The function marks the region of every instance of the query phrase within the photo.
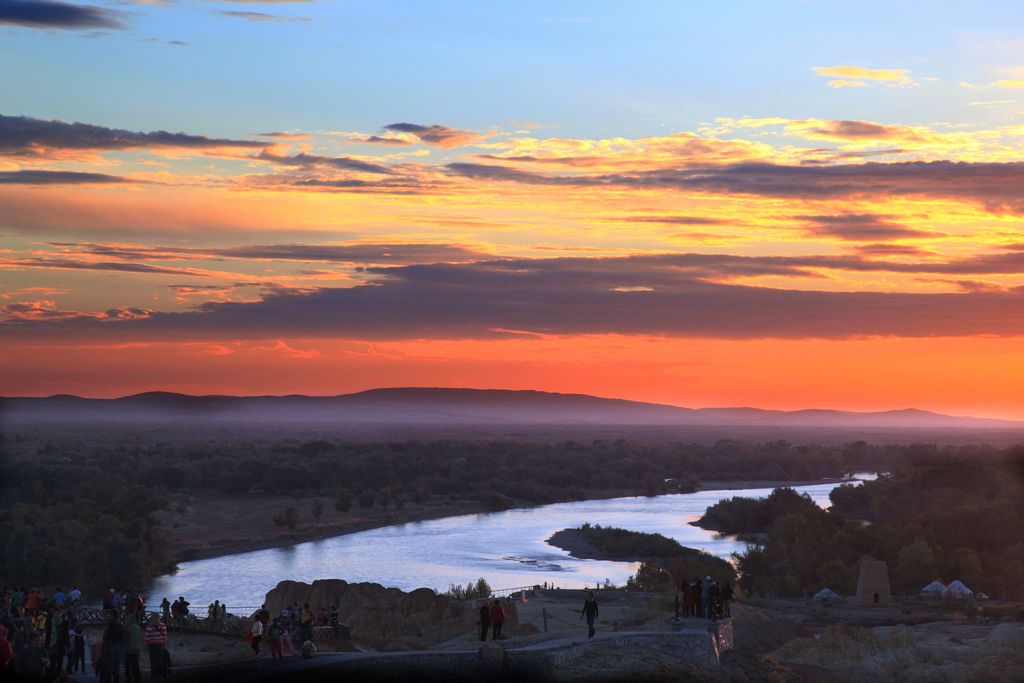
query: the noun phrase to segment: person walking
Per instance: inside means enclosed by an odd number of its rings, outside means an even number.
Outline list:
[[[595,629],[594,625],[599,612],[598,604],[593,592],[588,592],[588,597],[581,611],[580,617],[581,621],[585,616],[588,626],[588,638],[593,638],[595,634]]]
[[[251,647],[254,653],[254,657],[259,657],[260,651],[260,642],[264,633],[263,624],[259,619],[254,619],[250,632],[251,636]]]
[[[501,604],[499,599],[495,599],[490,609],[490,620],[492,628],[492,640],[500,640],[502,628],[506,616],[505,611]]]
[[[491,624],[490,617],[490,608],[486,600],[485,600],[479,611],[480,641],[486,641],[487,634],[490,629]]]
[[[164,678],[166,674],[166,648],[168,639],[167,634],[167,625],[161,621],[157,614],[151,614],[144,633],[144,637],[148,652],[151,678]]]

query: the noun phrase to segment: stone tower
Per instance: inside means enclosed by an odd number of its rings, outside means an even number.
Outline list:
[[[881,604],[892,604],[892,598],[886,565],[885,561],[865,560],[861,562],[857,588],[856,599],[857,603],[866,605]]]

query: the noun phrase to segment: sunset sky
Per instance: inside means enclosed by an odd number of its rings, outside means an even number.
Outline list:
[[[441,2],[128,0],[91,2],[0,1],[0,395],[118,396],[147,390],[244,394],[335,394],[383,386],[467,386],[576,392],[693,406],[821,407],[862,410],[914,407],[951,413],[1024,419],[1024,11],[1019,2],[953,3],[913,2]]]

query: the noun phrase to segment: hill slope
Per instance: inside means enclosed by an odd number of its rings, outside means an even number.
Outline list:
[[[335,396],[195,396],[164,392],[151,392],[114,399],[91,399],[62,395],[40,398],[0,398],[0,416],[5,424],[90,423],[203,423],[232,422],[322,424],[441,424],[460,425],[481,424],[556,425],[560,424],[701,426],[722,425],[811,427],[982,428],[1024,429],[1024,422],[949,416],[914,409],[863,413],[828,410],[775,411],[752,408],[712,408],[696,409],[583,395],[528,391],[433,388],[385,388]]]

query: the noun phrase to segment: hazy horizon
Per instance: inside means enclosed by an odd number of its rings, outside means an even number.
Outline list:
[[[792,411],[767,410],[753,406],[682,406],[572,393],[456,387],[381,387],[358,392],[330,395],[196,395],[157,391],[107,398],[60,394],[42,397],[3,397],[0,414],[10,425],[79,423],[85,420],[171,423],[183,419],[202,424],[258,422],[317,425],[373,422],[381,428],[389,423],[398,428],[415,424],[433,428],[457,428],[507,424],[538,428],[580,426],[588,423],[633,428],[645,425],[663,428],[745,428],[830,430],[841,429],[915,429],[1012,430],[1024,428],[1024,421],[1009,421],[982,416],[948,415],[912,408],[889,411],[839,411],[820,406]]]

